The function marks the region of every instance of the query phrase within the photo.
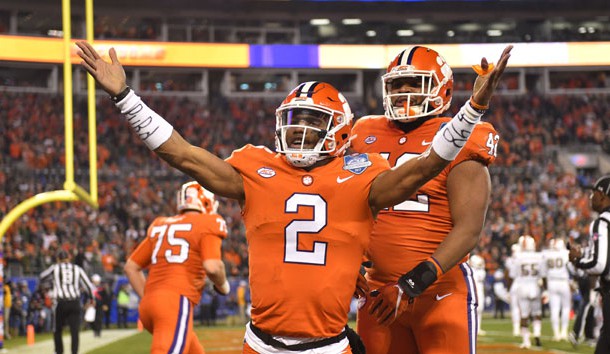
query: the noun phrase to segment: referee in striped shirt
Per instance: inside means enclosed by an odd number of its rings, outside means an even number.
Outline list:
[[[93,300],[95,288],[91,281],[82,268],[77,265],[70,263],[71,258],[68,252],[62,250],[57,253],[57,263],[42,272],[40,276],[41,282],[51,282],[53,289],[53,296],[56,300],[54,330],[54,334],[55,354],[63,354],[62,330],[65,325],[70,326],[72,354],[78,354],[79,340],[79,334],[81,315],[81,294],[79,285],[83,285],[87,290]]]
[[[587,274],[592,275],[599,276],[600,290],[602,298],[602,303],[603,323],[594,354],[610,353],[610,175],[599,178],[591,188],[590,204],[592,209],[600,215],[591,223],[589,230],[589,245],[583,250],[578,246],[569,247],[570,251],[569,256],[570,260],[576,268],[584,270]]]

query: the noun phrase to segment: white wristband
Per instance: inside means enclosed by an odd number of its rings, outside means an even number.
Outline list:
[[[125,114],[127,120],[138,135],[150,150],[155,150],[161,145],[169,139],[173,131],[173,126],[146,105],[134,91],[130,90],[126,97],[120,101],[116,103],[122,114]]]
[[[460,110],[435,136],[432,143],[432,147],[437,154],[442,158],[446,160],[451,161],[455,159],[468,139],[472,131],[481,118],[483,113],[477,111],[467,102]]]
[[[217,288],[221,295],[226,295],[230,293],[230,285],[227,279],[221,286],[217,286]]]

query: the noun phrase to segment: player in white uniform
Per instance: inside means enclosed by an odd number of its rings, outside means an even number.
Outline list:
[[[530,348],[531,344],[529,327],[530,317],[533,318],[532,324],[535,341],[536,346],[541,346],[540,340],[541,330],[541,312],[542,290],[540,284],[545,275],[543,260],[541,254],[536,251],[536,244],[534,238],[528,235],[524,235],[519,238],[519,243],[522,250],[515,258],[510,270],[510,277],[520,283],[516,294],[518,299],[519,309],[521,316],[521,331],[522,341],[521,348]]]
[[[557,238],[549,240],[549,248],[542,251],[544,261],[547,284],[547,288],[549,296],[549,301],[550,315],[554,341],[567,340],[569,319],[569,315],[571,308],[571,293],[569,281],[569,273],[567,268],[569,252],[566,248],[563,239]]]
[[[484,258],[478,255],[471,255],[468,262],[472,269],[475,282],[477,298],[477,321],[478,325],[477,330],[478,335],[484,335],[487,333],[481,329],[482,316],[485,305],[485,281],[486,277],[485,262]]]
[[[509,294],[508,292],[509,300],[508,302],[510,307],[512,324],[513,332],[513,336],[517,337],[520,336],[520,325],[521,317],[519,309],[518,302],[517,292],[519,287],[519,283],[518,279],[511,278],[509,273],[511,268],[515,261],[516,257],[521,251],[521,247],[518,242],[511,246],[511,255],[505,262],[505,269],[507,273],[508,277],[508,282]]]

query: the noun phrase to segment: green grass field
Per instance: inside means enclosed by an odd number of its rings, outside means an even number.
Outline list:
[[[521,353],[532,351],[539,353],[593,353],[594,349],[587,345],[582,344],[577,349],[567,342],[551,342],[552,331],[548,319],[544,320],[542,331],[542,348],[532,347],[532,350],[519,349],[520,338],[512,336],[511,324],[509,319],[502,319],[484,318],[482,327],[488,334],[478,338],[478,354],[496,354]],[[197,327],[196,331],[204,346],[206,352],[211,353],[241,354],[244,326],[218,326],[216,327]],[[146,354],[150,352],[151,334],[144,332],[90,352],[92,354],[112,354],[117,353]]]

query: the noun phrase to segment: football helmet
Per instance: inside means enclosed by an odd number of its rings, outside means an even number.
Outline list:
[[[276,151],[285,155],[287,161],[296,167],[308,167],[323,159],[335,156],[342,157],[350,143],[353,114],[345,97],[329,83],[310,81],[299,85],[289,93],[276,111]]]
[[[473,268],[478,269],[485,269],[485,262],[484,258],[479,255],[471,255],[468,261],[469,265]]]
[[[523,235],[519,237],[518,242],[522,251],[529,252],[535,252],[536,250],[536,244],[535,240],[532,236],[528,235]]]
[[[517,242],[511,246],[511,255],[516,254],[520,252],[521,252],[521,245]]]
[[[211,192],[201,187],[197,182],[193,181],[183,184],[180,190],[177,194],[177,208],[180,213],[188,210],[192,210],[207,214],[216,214],[219,202],[215,199],[215,195]]]
[[[553,238],[549,240],[549,248],[553,250],[566,250],[566,247],[563,239],[559,238]]]
[[[410,46],[399,53],[389,65],[386,73],[382,77],[383,102],[386,116],[390,119],[407,123],[422,117],[439,115],[446,111],[450,106],[453,88],[453,74],[451,68],[440,54],[434,50],[423,46]],[[410,84],[419,92],[392,92],[392,82],[399,79],[403,80],[410,79],[414,81]]]

